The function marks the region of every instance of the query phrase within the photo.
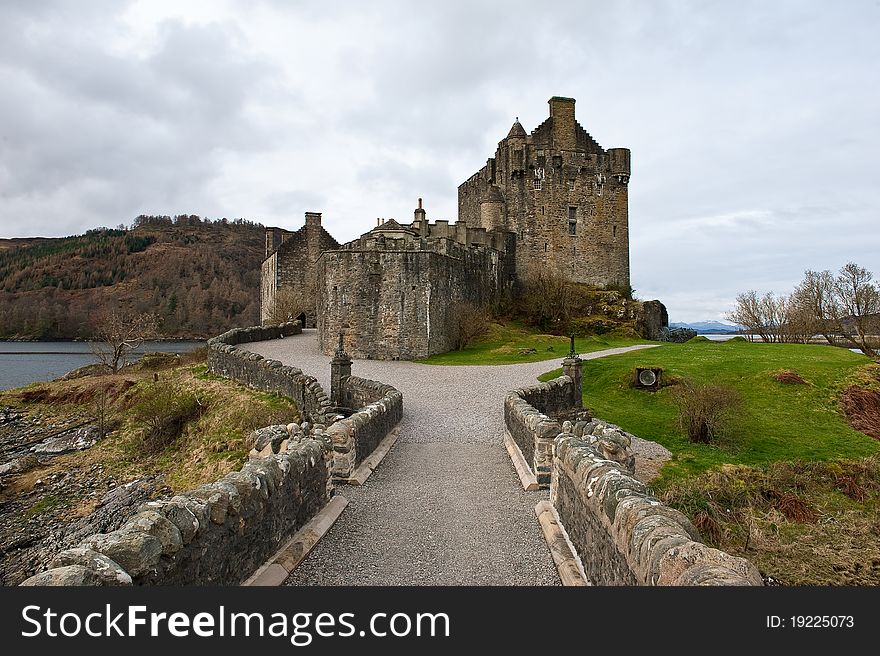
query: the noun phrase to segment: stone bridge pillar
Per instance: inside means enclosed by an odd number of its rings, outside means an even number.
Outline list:
[[[569,336],[571,341],[569,354],[563,361],[563,374],[570,377],[574,382],[571,401],[574,409],[583,409],[582,396],[582,361],[576,351],[574,341],[574,335]]]
[[[340,332],[338,347],[331,362],[331,403],[336,407],[344,407],[344,381],[351,376],[352,361],[349,355],[344,351],[343,344],[343,334]]]

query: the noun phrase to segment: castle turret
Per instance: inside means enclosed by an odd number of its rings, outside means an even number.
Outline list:
[[[500,190],[496,185],[493,184],[488,186],[480,202],[480,224],[482,228],[489,230],[501,227],[503,223],[504,198]]]
[[[606,150],[610,161],[610,171],[612,176],[616,178],[619,183],[623,184],[627,184],[629,180],[631,171],[630,166],[631,151],[626,148],[614,148]]]

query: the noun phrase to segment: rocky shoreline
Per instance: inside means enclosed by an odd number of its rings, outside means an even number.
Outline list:
[[[159,478],[151,477],[126,482],[118,481],[99,464],[79,464],[72,467],[65,455],[89,449],[100,440],[100,430],[90,418],[78,416],[50,420],[37,414],[8,407],[0,407],[0,585],[15,585],[47,567],[50,560],[61,550],[75,545],[90,534],[115,530],[134,514],[142,503],[168,491]]]

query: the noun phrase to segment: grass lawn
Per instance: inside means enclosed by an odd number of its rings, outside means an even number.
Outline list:
[[[490,326],[488,333],[463,350],[450,352],[431,356],[418,362],[429,364],[448,365],[498,365],[535,362],[546,360],[558,359],[568,354],[570,346],[570,338],[554,335],[540,334],[518,322],[497,323],[493,322]],[[575,339],[576,348],[580,354],[610,348],[650,343],[638,338],[603,335]]]
[[[880,442],[850,428],[835,404],[839,391],[855,380],[864,378],[869,359],[844,349],[818,345],[758,344],[739,341],[718,342],[698,341],[679,345],[673,344],[601,359],[585,361],[583,365],[584,404],[597,416],[617,424],[633,434],[661,443],[673,453],[673,459],[665,465],[655,485],[661,489],[671,481],[683,479],[723,464],[762,465],[777,461],[820,461],[841,458],[859,458],[880,453]],[[666,387],[655,393],[635,390],[629,384],[635,366],[660,366],[667,379],[686,378],[696,381],[722,383],[736,388],[744,400],[744,410],[719,440],[713,445],[691,444],[676,425],[676,410],[671,400],[673,387]],[[808,384],[804,385],[782,384],[775,380],[774,373],[784,369],[796,371]],[[560,374],[560,369],[540,377],[545,381]]]

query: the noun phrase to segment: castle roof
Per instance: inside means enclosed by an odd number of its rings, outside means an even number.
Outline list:
[[[510,138],[514,137],[519,138],[523,138],[527,137],[526,132],[521,124],[517,118],[514,122],[506,138]]]
[[[386,233],[404,233],[417,234],[415,231],[408,227],[402,225],[393,219],[389,219],[370,230],[368,234],[379,233],[383,234]]]

